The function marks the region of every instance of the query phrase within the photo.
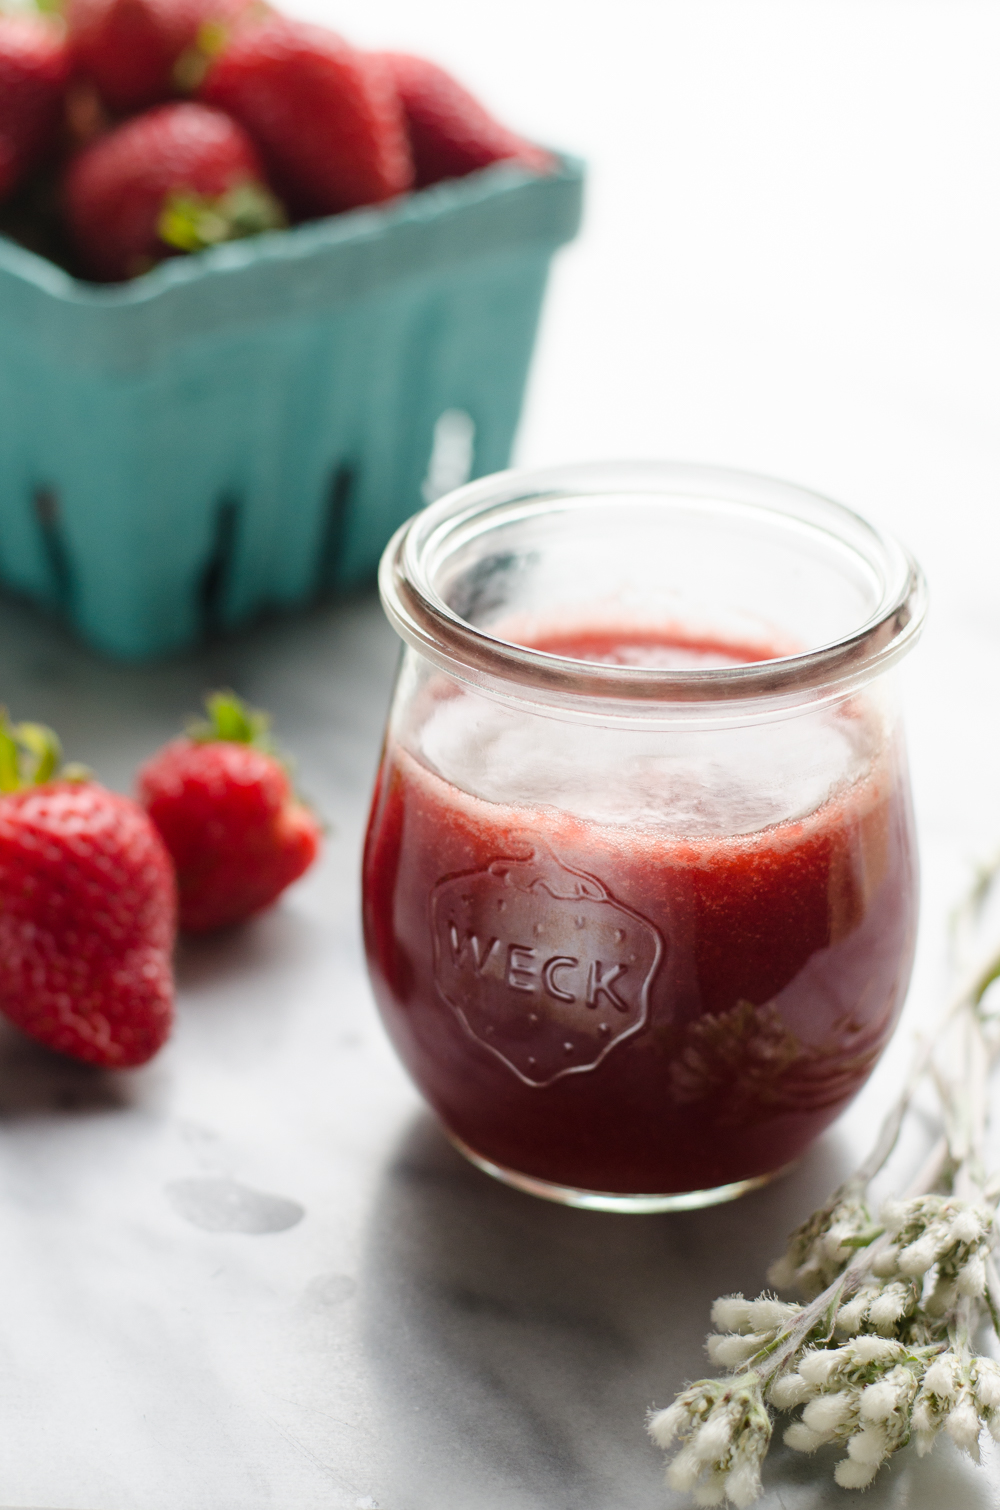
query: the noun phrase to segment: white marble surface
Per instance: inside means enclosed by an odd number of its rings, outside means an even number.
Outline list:
[[[334,826],[323,863],[279,908],[239,934],[182,948],[178,1032],[148,1069],[111,1078],[56,1060],[9,1034],[0,1039],[0,1294],[0,1506],[48,1510],[645,1510],[673,1503],[643,1432],[644,1409],[705,1369],[700,1349],[711,1299],[722,1290],[755,1289],[782,1236],[849,1166],[900,1072],[908,1032],[940,991],[943,917],[972,857],[1000,845],[997,684],[1000,536],[1000,95],[995,82],[1000,8],[965,0],[521,0],[489,12],[458,1],[312,0],[311,10],[367,43],[412,46],[449,61],[515,123],[593,160],[589,228],[558,265],[520,448],[525,462],[630,454],[686,457],[765,470],[827,491],[903,533],[926,566],[933,593],[932,621],[905,679],[926,879],[922,939],[908,1020],[865,1094],[791,1178],[732,1207],[687,1216],[626,1218],[559,1210],[501,1188],[461,1163],[436,1132],[381,1036],[362,969],[357,912],[357,854],[396,649],[370,598],[255,631],[202,656],[143,672],[101,664],[28,609],[0,604],[0,693],[15,715],[57,723],[71,753],[118,786],[212,684],[229,683],[275,711],[308,789]],[[898,1510],[1000,1506],[1000,1464],[973,1470],[943,1447],[921,1465],[904,1453],[864,1502]],[[765,1510],[849,1505],[822,1462],[778,1453],[768,1469]]]

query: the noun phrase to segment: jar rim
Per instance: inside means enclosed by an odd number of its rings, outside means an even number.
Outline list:
[[[499,696],[609,717],[677,716],[686,710],[700,722],[713,706],[723,716],[764,716],[845,697],[894,665],[916,643],[926,615],[927,585],[918,563],[902,544],[848,508],[816,492],[773,478],[738,470],[690,463],[633,460],[504,470],[450,492],[407,521],[391,539],[380,562],[379,588],[386,615],[403,640],[453,677]],[[695,499],[767,513],[815,527],[852,549],[879,577],[880,599],[864,621],[836,639],[796,653],[733,665],[669,669],[578,660],[506,640],[469,622],[452,609],[434,585],[435,569],[461,541],[517,518],[519,510],[558,510],[625,494]]]

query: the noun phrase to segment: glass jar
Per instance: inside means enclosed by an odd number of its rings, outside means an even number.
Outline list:
[[[481,1168],[515,1186],[578,1206],[637,1211],[689,1208],[731,1198],[768,1180],[796,1159],[862,1087],[893,1030],[908,984],[916,935],[917,867],[904,745],[889,672],[916,640],[925,612],[925,582],[906,550],[843,507],[806,490],[736,471],[640,462],[499,473],[458,490],[410,520],[386,548],[379,579],[385,611],[405,642],[375,791],[364,858],[364,926],[371,981],[395,1049],[458,1147]]]

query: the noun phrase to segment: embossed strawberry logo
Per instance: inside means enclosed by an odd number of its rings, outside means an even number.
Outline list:
[[[562,862],[552,851],[532,838],[527,858],[499,858],[484,868],[443,880],[430,898],[437,988],[469,1033],[503,1061],[526,1085],[545,1086],[564,1076],[595,1069],[613,1047],[640,1030],[647,1020],[649,988],[664,954],[660,934],[648,921],[613,897],[601,881]]]

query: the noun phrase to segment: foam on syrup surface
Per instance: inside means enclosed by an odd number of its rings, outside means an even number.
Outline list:
[[[493,803],[528,808],[553,807],[598,824],[647,828],[682,837],[749,834],[806,816],[820,808],[834,794],[858,785],[870,774],[881,739],[880,719],[863,699],[855,698],[845,705],[769,724],[713,731],[651,732],[582,726],[498,704],[480,695],[454,691],[439,699],[419,733],[416,755],[453,788]],[[745,664],[776,657],[778,649],[763,643],[726,645],[705,637],[681,639],[672,633],[597,629],[519,634],[520,643],[579,661],[676,669]]]
[[[859,782],[870,771],[872,739],[862,722],[833,714],[823,718],[823,730],[768,726],[744,731],[738,751],[728,752],[723,733],[688,734],[669,748],[665,737],[606,731],[517,716],[477,698],[462,696],[442,701],[419,734],[420,759],[451,786],[491,803],[530,808],[549,805],[600,824],[648,827],[683,836],[748,834],[778,823],[797,820],[816,810],[834,793]]]

